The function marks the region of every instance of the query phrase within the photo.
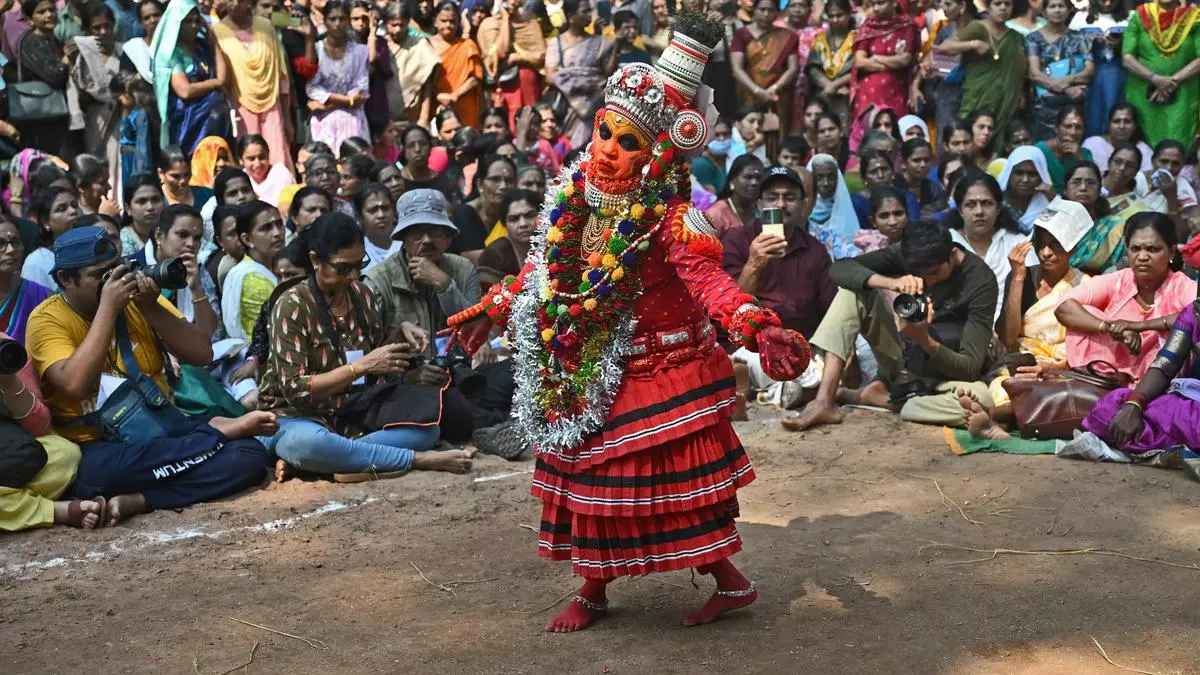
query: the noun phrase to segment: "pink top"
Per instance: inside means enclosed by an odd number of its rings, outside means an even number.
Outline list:
[[[37,376],[30,360],[18,374],[23,385],[34,397],[35,402],[32,409],[28,415],[17,421],[23,430],[36,437],[44,436],[52,432],[52,426],[51,413],[41,394]],[[16,415],[24,413],[24,409],[16,410],[9,409],[10,414]],[[0,339],[11,339],[7,334],[0,332]]]
[[[1197,283],[1180,272],[1172,272],[1155,294],[1155,305],[1150,309],[1145,311],[1135,299],[1137,289],[1132,270],[1127,268],[1119,271],[1098,276],[1081,284],[1067,294],[1064,300],[1076,300],[1101,320],[1122,320],[1141,322],[1173,314],[1186,307],[1196,299]],[[1141,332],[1142,345],[1141,354],[1133,354],[1106,334],[1082,333],[1068,329],[1066,335],[1068,363],[1073,367],[1081,367],[1095,360],[1103,360],[1135,378],[1141,379],[1162,346],[1168,330],[1148,331]]]

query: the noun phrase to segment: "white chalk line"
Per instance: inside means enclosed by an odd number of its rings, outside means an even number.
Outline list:
[[[333,500],[307,513],[254,525],[211,531],[192,527],[171,532],[133,532],[115,541],[109,542],[106,550],[94,550],[74,557],[57,557],[45,560],[10,563],[0,569],[0,577],[34,573],[44,570],[79,564],[100,562],[128,551],[140,550],[145,548],[200,538],[216,539],[240,532],[262,532],[272,534],[291,529],[304,520],[380,501],[380,497],[367,497],[361,500],[349,503]],[[498,480],[533,473],[531,470],[477,477],[473,481],[477,483]],[[388,498],[398,498],[400,495],[390,494]]]

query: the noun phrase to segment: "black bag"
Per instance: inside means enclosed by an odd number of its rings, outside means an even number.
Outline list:
[[[17,82],[8,83],[8,120],[14,123],[47,121],[65,118],[69,116],[65,92],[39,80],[23,81],[22,57],[17,53]]]
[[[20,427],[16,422],[6,418],[0,418],[0,482],[0,486],[13,489],[20,489],[29,484],[45,465],[48,459],[44,448],[37,439]]]

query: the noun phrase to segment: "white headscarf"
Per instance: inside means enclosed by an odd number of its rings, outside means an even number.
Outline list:
[[[914,127],[919,127],[923,132],[923,136],[926,141],[930,141],[930,133],[926,122],[916,115],[909,114],[902,117],[898,120],[898,127],[901,140],[905,139],[907,131]]]
[[[1034,146],[1026,145],[1015,148],[1008,158],[998,180],[1001,190],[1006,193],[1010,177],[1014,168],[1018,165],[1027,161],[1032,163],[1043,183],[1048,184],[1052,183],[1049,173],[1045,156],[1041,150]],[[1024,212],[1019,218],[1020,226],[1023,232],[1028,233],[1032,231],[1034,221],[1049,206],[1049,201],[1041,192],[1035,192]]]
[[[809,219],[809,233],[824,244],[834,259],[838,259],[857,256],[861,251],[853,242],[853,236],[860,229],[858,219],[842,173],[838,168],[836,158],[827,154],[817,154],[812,157],[806,167],[811,174],[815,165],[832,165],[837,173],[837,186],[832,199],[822,198],[818,193],[815,197],[814,206]]]

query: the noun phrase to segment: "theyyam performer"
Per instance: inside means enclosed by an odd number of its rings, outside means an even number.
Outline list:
[[[472,352],[486,339],[493,323],[505,329],[513,348],[517,387],[513,413],[537,460],[531,493],[543,501],[538,554],[556,560],[569,560],[585,582],[570,604],[547,625],[547,631],[568,632],[583,629],[607,610],[606,584],[618,577],[693,568],[715,578],[717,589],[706,604],[685,618],[684,625],[698,625],[755,602],[758,590],[729,560],[742,546],[734,522],[737,512],[736,491],[754,480],[753,470],[730,422],[735,385],[731,362],[716,342],[712,320],[720,322],[734,342],[758,351],[767,375],[789,381],[805,370],[811,354],[802,336],[782,329],[775,313],[759,307],[721,268],[722,248],[706,215],[689,205],[690,184],[686,155],[707,143],[706,90],[696,99],[704,66],[723,29],[700,14],[681,12],[676,16],[670,44],[655,67],[635,63],[621,68],[606,82],[604,107],[596,114],[591,144],[578,165],[567,167],[551,187],[523,272],[492,287],[481,304],[449,319],[463,344]]]

